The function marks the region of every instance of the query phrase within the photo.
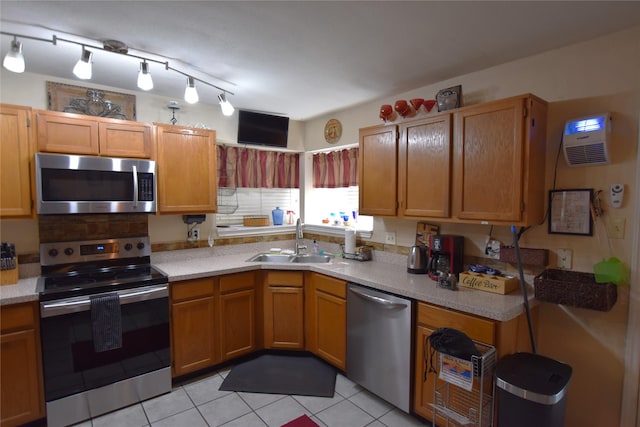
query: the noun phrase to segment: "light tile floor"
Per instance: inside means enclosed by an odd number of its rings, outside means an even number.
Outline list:
[[[218,389],[224,378],[231,368],[225,369],[175,386],[171,393],[152,399],[76,425],[76,427],[200,427],[213,426],[236,427],[278,427],[304,414],[309,415],[320,427],[407,427],[428,425],[396,408],[372,394],[339,373],[337,374],[334,398],[291,395],[281,395],[222,391]]]

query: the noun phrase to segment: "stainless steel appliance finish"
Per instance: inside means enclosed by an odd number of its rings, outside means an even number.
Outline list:
[[[60,154],[36,153],[35,158],[37,202],[37,214],[117,213],[147,213],[156,211],[157,206],[155,161],[140,159],[128,159]]]
[[[411,300],[350,283],[348,284],[347,301],[347,377],[404,411],[408,413],[410,409],[412,328],[413,305]]]
[[[38,279],[37,289],[40,300],[41,334],[45,396],[48,426],[62,426],[76,423],[167,392],[171,391],[168,277],[150,265],[149,238],[145,236],[131,239],[112,239],[41,244],[43,275]],[[97,315],[104,315],[104,307],[95,307],[96,297],[108,297],[117,300],[109,315],[117,318],[118,343],[104,349],[100,336],[105,330],[96,328]],[[111,334],[113,324],[109,323],[105,327]]]
[[[415,245],[410,248],[408,256],[407,263],[407,272],[414,274],[427,274],[427,250],[426,246],[420,245]]]

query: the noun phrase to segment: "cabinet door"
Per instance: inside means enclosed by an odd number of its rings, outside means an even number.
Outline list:
[[[158,180],[158,213],[204,213],[217,212],[217,189],[216,166],[215,132],[202,129],[193,129],[175,126],[156,125],[156,145]]]
[[[41,416],[38,376],[37,341],[35,330],[30,329],[8,334],[4,334],[0,337],[1,353],[1,379],[0,383],[1,391],[1,422],[3,426],[18,425],[37,419]]]
[[[450,213],[451,145],[451,114],[442,114],[432,118],[409,122],[400,126],[400,135],[398,167],[398,172],[400,212],[401,216],[422,217],[448,217]]]
[[[387,125],[360,129],[359,136],[359,214],[386,216],[395,216],[397,211],[397,154],[398,133],[395,125]]]
[[[215,303],[213,296],[200,298],[174,303],[172,305],[172,371],[174,377],[205,368],[217,363],[215,343],[215,319],[214,315]]]
[[[524,130],[525,98],[511,98],[506,100],[483,104],[475,108],[464,109],[454,115],[454,216],[467,220],[521,221],[523,207],[523,158],[525,139]]]
[[[42,373],[39,341],[38,318],[38,302],[4,306],[0,312],[0,325],[2,332],[0,339],[0,426],[18,426],[41,418],[45,416],[44,404],[44,396],[42,384]]]
[[[112,120],[99,123],[99,147],[100,155],[107,156],[135,158],[150,158],[152,153],[152,129],[150,125],[145,123],[125,122],[118,120]]]
[[[38,150],[44,152],[50,152],[93,155],[99,155],[99,127],[97,121],[84,118],[74,114],[57,112],[37,111],[37,118],[38,142]]]
[[[242,355],[250,353],[256,349],[256,300],[255,277],[254,272],[222,276],[220,280],[220,342],[221,360],[227,360]]]
[[[32,146],[31,131],[29,126],[31,118],[31,108],[7,105],[1,105],[0,111],[0,217],[24,217],[32,215],[32,204],[30,180],[30,163],[32,152]]]
[[[428,338],[434,330],[427,327],[419,325],[416,329],[414,380],[414,411],[421,416],[433,422],[433,408],[431,404],[434,400],[434,392],[435,380],[440,386],[441,380],[437,380],[437,375],[433,372],[429,372],[431,361],[437,370],[437,360],[430,360]],[[438,417],[437,425],[448,425],[444,418]]]
[[[306,295],[305,312],[305,319],[307,332],[306,337],[306,349],[310,351],[341,370],[346,370],[346,282],[333,278],[312,272],[307,275],[309,279],[305,286]]]
[[[266,274],[264,290],[264,344],[266,348],[304,349],[304,294],[303,285],[304,281],[302,272],[271,271]]]

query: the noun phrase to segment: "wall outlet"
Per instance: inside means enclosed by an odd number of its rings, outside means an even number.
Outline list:
[[[569,249],[558,249],[558,255],[557,264],[560,269],[571,269],[572,261],[572,251]]]
[[[198,228],[194,228],[188,232],[188,240],[191,241],[198,241],[199,239],[199,230]]]
[[[608,217],[606,223],[607,234],[610,239],[623,239],[625,230],[625,222],[626,224],[625,218]]]
[[[396,244],[396,233],[394,232],[385,232],[385,244],[389,244],[394,245]]]

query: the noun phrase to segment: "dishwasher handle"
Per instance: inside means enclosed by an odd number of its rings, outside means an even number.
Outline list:
[[[349,288],[349,291],[364,299],[383,306],[387,308],[408,308],[408,304],[396,302],[378,296],[372,295],[357,289],[353,288]]]

